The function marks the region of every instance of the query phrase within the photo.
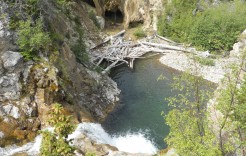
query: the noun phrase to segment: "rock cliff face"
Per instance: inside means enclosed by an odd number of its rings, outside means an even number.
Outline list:
[[[59,102],[66,108],[66,113],[73,116],[74,122],[89,121],[102,121],[113,108],[118,100],[119,91],[116,84],[109,77],[101,75],[91,70],[89,62],[85,63],[78,59],[74,51],[75,44],[80,45],[79,40],[82,29],[84,33],[84,40],[87,46],[87,49],[96,44],[101,40],[93,23],[88,17],[86,8],[84,3],[80,1],[71,3],[70,9],[59,7],[53,0],[40,0],[39,7],[45,11],[43,18],[48,30],[52,30],[52,35],[57,35],[56,40],[57,51],[50,51],[47,56],[41,56],[41,59],[37,61],[27,61],[22,57],[16,44],[17,35],[15,30],[9,28],[10,21],[12,16],[15,12],[14,7],[8,5],[6,1],[0,0],[0,93],[0,146],[16,143],[24,143],[34,138],[36,134],[46,123],[47,113],[52,103]]]
[[[125,28],[128,28],[129,24],[133,22],[143,22],[145,28],[150,28],[151,26],[156,30],[158,29],[156,28],[157,22],[158,17],[163,9],[164,9],[162,0],[93,0],[94,3],[96,8],[97,14],[99,16],[103,16],[104,18],[105,12],[106,10],[113,11],[120,10],[124,17],[124,22],[123,24]]]

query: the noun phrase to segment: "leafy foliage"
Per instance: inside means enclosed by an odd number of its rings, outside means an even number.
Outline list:
[[[36,23],[31,23],[31,20],[29,19],[26,21],[22,21],[19,23],[18,38],[17,43],[18,45],[21,50],[22,54],[26,59],[30,59],[37,58],[37,55],[39,52],[47,50],[48,46],[50,41],[49,34],[43,31],[43,29],[42,20],[40,19],[36,20]]]
[[[170,131],[169,135],[165,139],[169,146],[175,148],[178,154],[182,155],[193,156],[199,155],[200,156],[206,156],[208,155],[213,156],[220,155],[220,152],[218,146],[216,146],[216,136],[214,135],[209,127],[209,122],[206,110],[206,103],[211,93],[207,89],[206,91],[204,87],[202,78],[193,76],[188,73],[175,78],[175,83],[171,85],[174,90],[180,92],[174,97],[167,98],[169,105],[172,109],[165,117],[166,122],[170,127]]]
[[[219,134],[220,148],[223,154],[225,155],[229,153],[236,153],[240,155],[245,155],[246,153],[245,145],[246,145],[245,137],[246,133],[246,100],[245,96],[246,92],[246,78],[244,75],[243,82],[241,76],[245,67],[245,53],[241,61],[239,68],[235,66],[231,68],[233,69],[232,74],[227,76],[224,83],[227,83],[226,87],[221,89],[219,93],[217,109],[223,113],[223,117],[219,123]],[[227,137],[224,136],[226,133]]]
[[[226,50],[227,51],[231,49],[233,44],[235,43],[241,31],[243,31],[246,27],[246,17],[244,16],[246,13],[246,2],[238,2],[236,3],[223,3],[218,6],[211,8],[207,10],[201,14],[196,16],[195,22],[192,28],[191,32],[189,36],[189,40],[196,46],[201,46],[212,51],[222,51]]]
[[[73,45],[72,45],[71,49],[74,53],[78,62],[81,63],[85,63],[89,61],[89,57],[86,51],[86,47],[83,37],[84,37],[84,33],[82,29],[78,26],[80,25],[77,25],[76,28],[77,31],[79,36],[78,35],[78,39],[77,42]]]
[[[196,56],[194,58],[195,62],[196,61],[203,65],[212,66],[216,65],[215,64],[214,60],[209,58],[204,58]]]
[[[64,110],[60,104],[57,103],[53,105],[53,106],[49,113],[49,119],[48,123],[54,126],[54,131],[53,133],[46,130],[47,131],[42,131],[41,133],[43,137],[41,147],[41,155],[44,156],[70,156],[74,155],[74,147],[73,147],[68,144],[72,141],[71,140],[67,140],[68,135],[74,131],[75,127],[75,126],[70,123],[71,116],[65,116],[63,113]]]
[[[142,28],[138,28],[138,30],[137,28],[133,35],[137,37],[137,38],[141,38],[146,37],[146,34]]]
[[[200,0],[200,5],[201,11],[194,13],[195,10],[197,10],[198,0],[191,0],[187,1],[183,0],[174,0],[168,6],[167,10],[165,14],[162,18],[159,23],[159,33],[164,36],[167,36],[179,42],[190,42],[194,45],[203,49],[209,50],[213,52],[220,52],[225,50],[227,51],[231,49],[236,40],[238,36],[246,27],[246,16],[245,18],[246,10],[246,2],[244,1],[222,2],[218,5],[208,7],[209,4],[203,3],[205,1]]]
[[[188,35],[191,27],[193,23],[193,17],[192,12],[196,7],[197,0],[173,0],[171,3],[166,1],[166,10],[164,14],[161,18],[158,24],[158,30],[161,35],[170,37],[174,40],[179,42],[183,42],[187,41]]]

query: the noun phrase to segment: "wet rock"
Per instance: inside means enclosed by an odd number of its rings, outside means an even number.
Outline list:
[[[90,153],[94,153],[96,155],[107,155],[112,151],[117,151],[119,150],[115,147],[109,145],[103,144],[98,144],[94,141],[85,135],[83,134],[82,134],[78,136],[74,139],[74,145],[78,150],[78,154],[76,155],[79,155],[79,153],[83,154]]]

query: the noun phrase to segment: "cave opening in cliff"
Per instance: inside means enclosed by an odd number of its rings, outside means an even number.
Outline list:
[[[144,21],[141,20],[141,21],[130,22],[129,24],[129,28],[136,28],[143,25]]]
[[[113,25],[119,25],[120,23],[120,26],[123,22],[123,19],[124,17],[120,10],[118,9],[115,11],[106,11],[105,14],[105,19],[108,24]]]
[[[95,4],[93,0],[85,0],[86,3],[95,8]]]

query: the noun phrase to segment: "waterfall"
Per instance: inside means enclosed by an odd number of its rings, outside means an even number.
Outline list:
[[[75,132],[69,137],[74,138],[79,134],[84,133],[90,138],[93,140],[97,141],[99,143],[108,144],[116,147],[121,151],[132,153],[145,153],[152,154],[156,153],[158,149],[155,147],[154,143],[147,138],[145,136],[144,132],[140,131],[137,133],[126,132],[125,134],[111,136],[106,132],[105,131],[100,124],[92,123],[83,123],[79,124]]]
[[[158,150],[155,146],[153,142],[146,138],[144,132],[140,131],[137,133],[131,133],[129,132],[125,134],[112,136],[107,133],[102,127],[100,124],[94,123],[82,123],[77,126],[77,127],[75,131],[67,138],[72,139],[73,139],[83,133],[87,135],[90,138],[98,143],[107,144],[117,147],[120,151],[132,153],[140,153],[155,154]],[[9,156],[18,153],[24,152],[28,154],[29,155],[37,155],[39,152],[40,147],[42,139],[43,138],[39,135],[38,135],[33,142],[28,143],[20,147],[15,145],[9,146],[4,148],[0,148],[0,155],[3,156]]]

